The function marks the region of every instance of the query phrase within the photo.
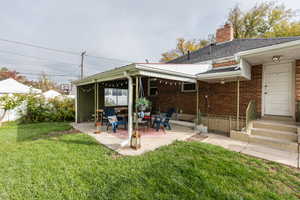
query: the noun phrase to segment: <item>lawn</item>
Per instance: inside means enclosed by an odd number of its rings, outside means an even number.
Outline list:
[[[0,199],[49,199],[53,200],[64,199],[122,199],[126,200],[139,199],[231,199],[296,199],[300,198],[300,171],[278,164],[257,159],[226,150],[212,145],[196,142],[177,142],[141,156],[131,157],[124,157],[98,144],[95,140],[84,134],[68,132],[60,135],[56,132],[71,129],[67,123],[44,123],[21,125],[12,123],[0,127]]]

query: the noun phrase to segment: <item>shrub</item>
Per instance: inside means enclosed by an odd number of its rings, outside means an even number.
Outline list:
[[[31,95],[26,95],[25,102],[25,109],[20,111],[21,117],[21,122],[26,122],[24,123],[33,122],[47,122],[70,121],[74,121],[75,118],[74,99],[68,98],[62,98],[46,99],[42,96],[36,95],[29,94]]]

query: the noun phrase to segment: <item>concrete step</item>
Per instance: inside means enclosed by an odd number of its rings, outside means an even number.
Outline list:
[[[250,143],[252,143],[267,146],[276,149],[283,150],[291,152],[298,152],[298,144],[295,142],[287,141],[289,140],[278,139],[262,136],[254,135],[250,135],[249,140]]]
[[[288,124],[280,122],[268,121],[264,121],[258,120],[253,122],[253,128],[268,129],[274,130],[277,131],[283,131],[288,132],[297,133],[297,126],[294,124]]]
[[[252,128],[251,131],[251,135],[255,135],[268,137],[276,139],[280,139],[285,140],[292,142],[297,142],[298,140],[297,134],[292,132],[285,131],[281,131],[269,129],[257,128]]]
[[[292,122],[296,121],[291,117],[285,116],[278,116],[266,115],[264,116],[260,119],[264,120],[279,121]]]

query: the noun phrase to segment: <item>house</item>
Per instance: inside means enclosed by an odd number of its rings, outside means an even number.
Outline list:
[[[25,85],[19,82],[14,79],[10,78],[0,81],[0,96],[3,95],[23,94],[36,93],[41,93],[41,90]],[[18,119],[19,117],[18,110],[21,109],[22,109],[22,105],[12,110],[7,111],[2,122],[9,121],[13,121]],[[0,117],[4,111],[0,108]]]
[[[62,94],[54,90],[49,90],[45,92],[44,91],[43,96],[47,99],[49,99],[57,97],[62,96]]]
[[[233,39],[233,27],[228,23],[216,31],[216,42],[196,51],[173,60],[168,63],[135,63],[97,74],[75,82],[77,90],[76,101],[76,119],[78,123],[87,121],[96,110],[105,106],[104,92],[105,88],[116,88],[128,90],[129,138],[132,132],[132,116],[135,94],[134,90],[138,87],[143,88],[144,95],[152,101],[153,110],[165,112],[170,107],[176,108],[183,115],[189,115],[199,119],[199,113],[205,114],[204,121],[210,130],[230,132],[232,137],[247,140],[251,137],[263,143],[275,146],[279,143],[288,148],[295,150],[297,146],[297,128],[295,122],[297,118],[300,96],[300,37],[243,39]],[[234,130],[239,131],[246,126],[247,134],[231,131]],[[272,120],[267,122],[263,121],[256,122],[256,118]],[[288,122],[277,124],[278,120]],[[255,122],[248,126],[251,120]]]
[[[32,92],[33,93],[41,93],[41,90],[33,88],[29,86],[23,84],[19,82],[14,79],[10,78],[0,81],[0,95],[7,94],[24,94]]]

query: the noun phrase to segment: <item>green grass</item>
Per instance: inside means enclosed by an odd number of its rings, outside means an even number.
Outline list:
[[[55,131],[66,130],[71,127],[65,123],[45,123],[22,125],[11,123],[0,128],[0,199],[49,199],[53,200],[62,199],[122,199],[126,200],[139,199],[231,199],[295,199],[300,198],[300,171],[282,165],[257,159],[226,150],[212,145],[195,142],[177,142],[141,156],[131,157],[122,157],[95,142],[92,138],[84,134],[68,134],[60,135],[47,133]]]

